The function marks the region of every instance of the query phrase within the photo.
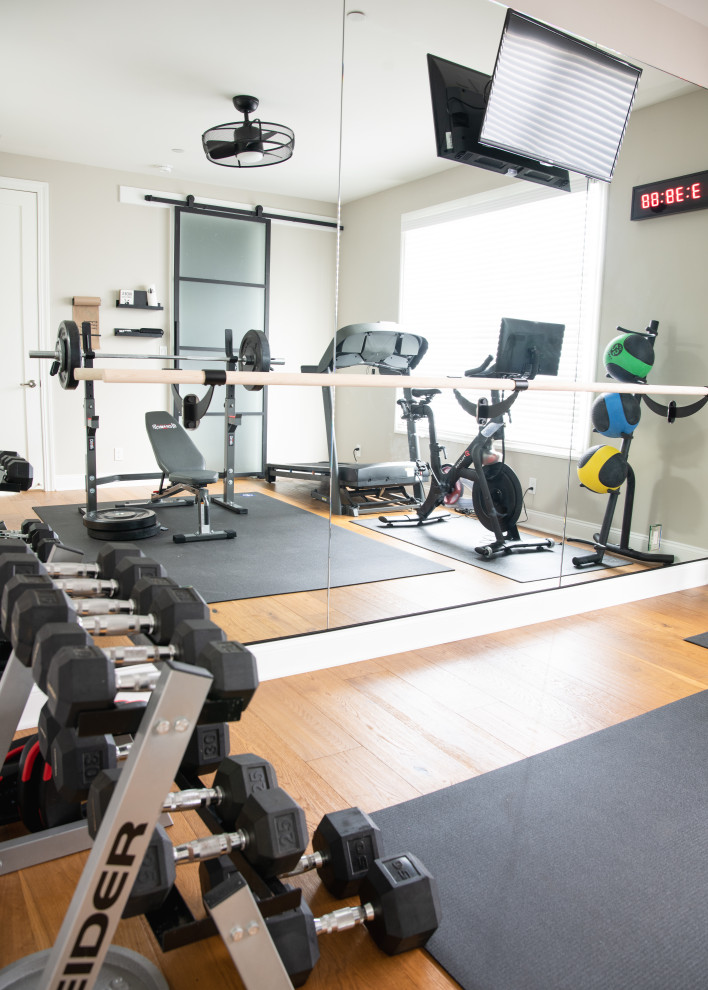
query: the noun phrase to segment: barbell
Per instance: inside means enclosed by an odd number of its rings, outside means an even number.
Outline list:
[[[512,392],[524,390],[688,396],[708,396],[708,386],[652,385],[612,381],[598,382],[563,381],[553,378],[518,380],[507,378],[481,378],[409,375],[405,376],[333,373],[273,373],[268,369],[277,362],[271,359],[267,339],[261,331],[251,330],[245,334],[240,346],[238,363],[248,371],[165,369],[114,369],[81,367],[81,351],[78,327],[71,321],[65,321],[60,325],[55,352],[30,352],[30,357],[49,357],[53,359],[51,374],[58,376],[63,389],[75,389],[80,381],[100,381],[111,384],[241,385],[250,390],[260,390],[265,386],[284,385],[289,386],[356,387],[490,391]],[[154,358],[165,359],[162,355],[149,355]]]
[[[29,358],[51,359],[53,363],[49,374],[53,376],[58,375],[62,388],[70,390],[77,388],[79,382],[78,371],[82,369],[82,353],[80,332],[76,323],[72,321],[65,321],[60,324],[54,351],[46,351],[34,350],[29,352]],[[272,365],[285,363],[271,357],[267,338],[263,332],[253,329],[246,332],[241,341],[237,362],[240,368],[260,372],[268,372]],[[196,355],[190,354],[125,354],[100,352],[95,356],[104,359],[200,361],[200,362],[230,362],[230,357],[207,354]],[[252,381],[245,386],[250,390],[260,390],[264,386]]]

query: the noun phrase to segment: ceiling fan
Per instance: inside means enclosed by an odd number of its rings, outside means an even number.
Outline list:
[[[259,100],[252,96],[241,95],[233,97],[232,102],[237,110],[244,115],[243,121],[221,124],[207,130],[202,136],[202,143],[207,158],[215,164],[231,167],[260,167],[284,161],[292,156],[294,145],[294,132],[286,126],[256,119],[251,120],[249,116],[258,108]]]

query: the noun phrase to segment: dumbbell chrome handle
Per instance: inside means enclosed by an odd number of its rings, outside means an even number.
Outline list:
[[[117,691],[153,691],[161,675],[161,671],[155,669],[142,672],[131,670],[122,670],[116,673],[116,687]]]
[[[313,870],[321,868],[326,865],[327,861],[326,857],[320,852],[317,851],[310,854],[303,855],[297,865],[289,872],[280,874],[281,877],[286,878],[300,875]]]
[[[372,904],[367,903],[363,905],[341,908],[313,920],[317,935],[347,930],[375,919],[375,912]]]
[[[197,839],[174,847],[173,851],[175,863],[196,862],[217,858],[221,855],[242,850],[246,847],[248,840],[246,833],[240,829],[233,832],[214,835],[201,839]]]
[[[93,636],[110,635],[126,635],[132,633],[143,632],[149,634],[155,629],[155,620],[153,615],[139,616],[129,614],[103,614],[99,615],[92,615],[80,616],[78,620],[82,627]]]
[[[49,575],[52,576],[56,586],[70,595],[80,595],[86,597],[111,596],[117,593],[119,589],[118,582],[112,579],[102,579],[84,576],[59,576]]]
[[[116,665],[126,665],[160,661],[178,657],[178,652],[176,648],[169,645],[161,646],[154,644],[148,645],[106,647],[102,648],[107,657]]]
[[[169,793],[163,803],[162,812],[176,812],[202,808],[223,802],[225,795],[224,790],[219,786],[212,788],[193,788]]]
[[[50,577],[55,578],[100,578],[101,575],[99,565],[95,562],[86,561],[82,563],[60,562],[45,562],[44,566]]]
[[[109,614],[131,614],[135,612],[136,606],[135,602],[131,600],[88,597],[89,598],[76,598],[71,601],[72,606],[79,616],[85,616]],[[70,593],[65,587],[60,589]]]

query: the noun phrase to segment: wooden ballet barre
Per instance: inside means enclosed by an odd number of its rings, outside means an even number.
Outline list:
[[[108,384],[180,384],[189,385],[212,384],[278,386],[359,387],[488,391],[547,391],[702,396],[708,395],[708,386],[664,385],[625,383],[609,380],[605,382],[578,382],[553,379],[535,379],[518,381],[506,378],[472,378],[468,377],[369,375],[337,373],[231,372],[172,369],[116,369],[78,368],[73,373],[77,380],[101,381]]]

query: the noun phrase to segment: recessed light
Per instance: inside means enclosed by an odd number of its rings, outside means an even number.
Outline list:
[[[163,173],[167,174],[171,173],[173,167],[168,164],[155,164],[151,167]]]
[[[364,20],[366,16],[365,12],[358,10],[347,11],[347,17],[350,21],[354,21],[358,22]]]
[[[176,154],[180,154],[184,153],[184,149],[183,148],[175,147],[177,148],[172,148],[171,151]]]

